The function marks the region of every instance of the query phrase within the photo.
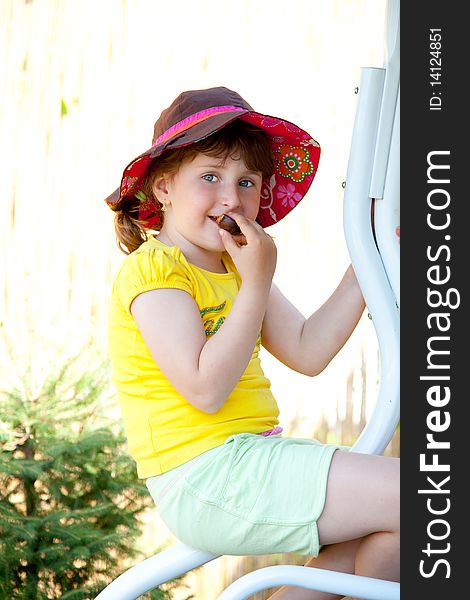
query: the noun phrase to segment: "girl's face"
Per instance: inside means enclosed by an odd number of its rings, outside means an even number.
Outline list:
[[[194,160],[183,164],[173,178],[161,178],[156,180],[153,187],[156,197],[168,207],[164,215],[164,222],[161,233],[184,251],[192,248],[221,253],[224,249],[218,230],[218,225],[210,218],[231,212],[238,213],[253,221],[258,214],[262,181],[261,172],[250,171],[242,159],[229,157],[223,162],[218,158],[199,153]]]

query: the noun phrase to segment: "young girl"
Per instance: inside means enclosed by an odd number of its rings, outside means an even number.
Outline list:
[[[191,546],[218,554],[266,554],[292,551],[312,555],[308,565],[398,581],[399,523],[399,459],[351,452],[313,440],[282,437],[278,408],[259,361],[260,344],[290,368],[313,377],[322,371],[350,337],[365,307],[362,295],[351,265],[331,297],[306,320],[272,281],[276,263],[276,246],[264,228],[282,219],[305,195],[316,173],[320,152],[319,145],[310,135],[286,120],[258,114],[236,93],[223,87],[182,93],[156,121],[152,146],[126,167],[120,188],[106,199],[114,213],[119,246],[128,254],[114,282],[110,310],[110,353],[130,450],[165,523],[178,539]],[[330,599],[338,596],[285,586],[273,596],[277,599]]]

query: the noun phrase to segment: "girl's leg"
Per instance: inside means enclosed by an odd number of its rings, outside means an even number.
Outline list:
[[[326,500],[323,512],[317,522],[320,541],[324,544],[330,544],[366,536],[372,533],[384,531],[389,532],[399,532],[400,523],[399,516],[400,478],[399,472],[400,462],[398,458],[387,457],[349,452],[337,451],[333,456],[328,479]]]
[[[323,548],[317,557],[312,558],[304,565],[310,567],[315,567],[347,573],[354,573],[356,552],[361,540],[354,540],[330,545]],[[337,600],[344,597],[334,594],[309,590],[304,588],[289,586],[284,586],[271,596],[269,600]]]
[[[340,451],[335,453],[331,465],[328,480],[325,507],[317,523],[321,544],[332,545],[322,551],[317,558],[310,560],[306,565],[397,581],[399,577],[399,459],[394,458]],[[278,600],[331,600],[339,596],[290,587],[283,587],[272,597]]]
[[[399,571],[400,515],[399,510],[400,488],[400,461],[396,458],[354,453],[336,452],[332,462],[327,488],[327,496],[324,510],[318,521],[319,538],[322,544],[334,543],[350,539],[363,538],[357,549],[354,574],[399,581]]]

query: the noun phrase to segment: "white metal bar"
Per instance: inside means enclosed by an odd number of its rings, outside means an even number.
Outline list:
[[[399,86],[400,72],[400,7],[399,0],[390,0],[387,4],[386,35],[386,50],[385,54],[386,74],[378,129],[376,141],[369,197],[374,198],[383,198],[385,182],[388,165],[390,146]]]
[[[400,587],[398,583],[322,569],[297,566],[271,566],[254,571],[244,576],[233,583],[219,596],[217,600],[244,600],[253,594],[271,587],[278,587],[284,585],[291,585],[313,590],[355,597],[367,600],[400,600]]]
[[[97,596],[95,600],[134,600],[146,592],[218,557],[207,552],[197,550],[183,544],[179,544],[149,558],[129,569],[114,580]]]
[[[398,307],[400,306],[400,259],[399,240],[396,234],[396,228],[400,223],[400,103],[400,97],[398,93],[389,159],[384,191],[384,197],[375,201],[374,219],[376,239],[382,261],[383,261],[386,273],[394,294]]]
[[[382,96],[384,73],[383,69],[362,68],[358,105],[352,139],[346,182],[343,217],[346,242],[369,312],[372,318],[379,342],[381,365],[381,379],[377,402],[373,413],[367,425],[353,448],[356,452],[382,454],[392,436],[399,418],[399,327],[398,312],[394,295],[389,283],[380,254],[375,243],[371,220],[371,200],[369,196],[370,183]]]

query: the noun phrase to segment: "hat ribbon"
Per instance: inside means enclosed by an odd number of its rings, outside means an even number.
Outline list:
[[[247,110],[243,108],[234,106],[227,105],[225,106],[218,106],[209,108],[198,112],[175,124],[158,137],[153,143],[153,147],[159,145],[165,141],[174,137],[184,131],[190,128],[196,124],[221,113],[238,111],[247,112]]]

